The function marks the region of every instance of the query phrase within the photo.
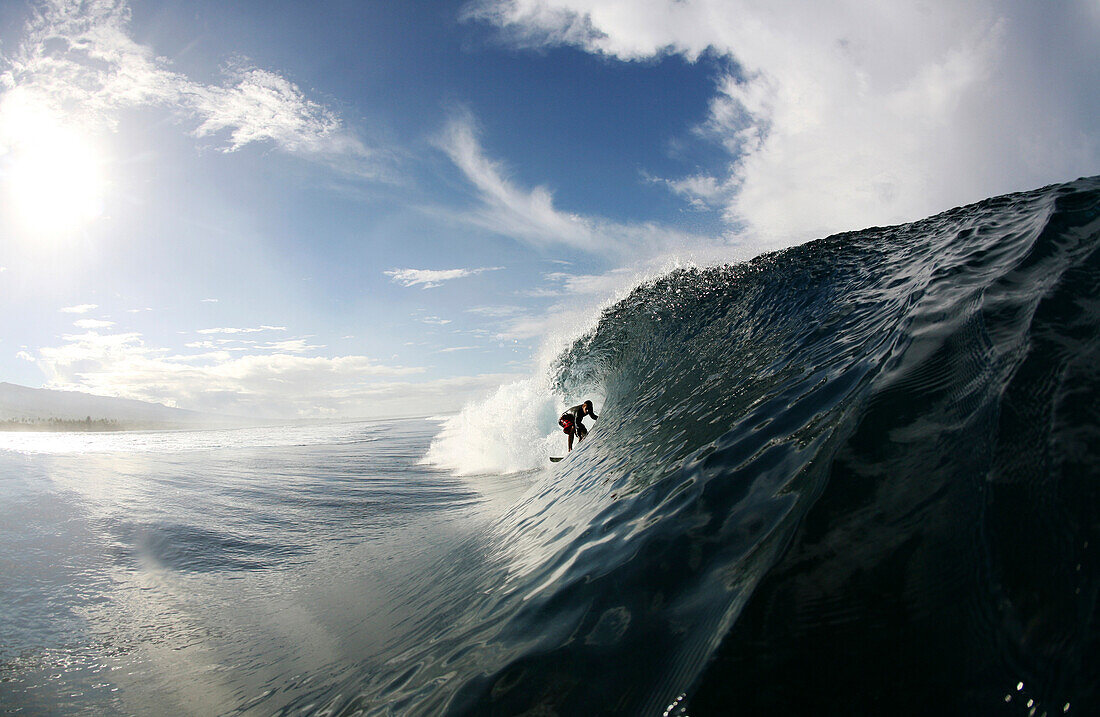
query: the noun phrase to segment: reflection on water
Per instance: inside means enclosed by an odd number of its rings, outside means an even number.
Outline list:
[[[153,451],[168,452],[225,448],[249,448],[307,446],[377,440],[378,436],[364,430],[362,422],[337,424],[316,424],[233,428],[208,430],[136,431],[102,432],[0,432],[0,450],[29,454],[106,453],[124,452],[133,453]]]
[[[391,654],[414,617],[404,600],[410,590],[430,583],[426,569],[457,542],[466,540],[528,486],[521,478],[482,478],[475,483],[417,465],[435,424],[406,422],[231,431],[106,434],[6,435],[0,463],[0,712],[214,714],[248,706],[265,713]]]

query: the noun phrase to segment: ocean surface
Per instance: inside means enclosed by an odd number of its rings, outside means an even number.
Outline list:
[[[651,715],[865,714],[1100,715],[1100,177],[983,201],[908,225],[842,234],[736,265],[677,271],[639,286],[539,373],[449,418],[231,430],[94,434],[0,434],[0,714]],[[546,459],[565,450],[556,414],[589,396],[600,414],[589,437],[560,464]]]

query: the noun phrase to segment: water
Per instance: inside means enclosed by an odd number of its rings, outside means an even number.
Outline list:
[[[676,272],[636,288],[544,370],[449,419],[231,431],[3,437],[0,446],[0,707],[4,712],[259,714],[1094,714],[1098,709],[1100,570],[1094,557],[1100,534],[1100,179],[1094,178],[967,206],[914,224],[839,235],[740,265]],[[560,464],[545,461],[563,445],[555,413],[584,397],[594,397],[599,416],[589,439]]]
[[[113,714],[219,714],[243,708],[268,714],[373,661],[385,661],[401,650],[414,615],[405,596],[432,588],[432,564],[481,531],[526,486],[520,476],[486,478],[476,484],[418,464],[437,425],[424,420],[311,427],[157,433],[4,435],[0,460],[0,634],[0,708],[3,712]]]

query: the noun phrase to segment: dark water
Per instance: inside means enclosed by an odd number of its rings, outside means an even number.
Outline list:
[[[906,226],[841,235],[734,268],[680,273],[638,292],[608,315],[588,343],[586,359],[564,367],[562,380],[606,383],[609,421],[585,468],[612,474],[614,489],[656,511],[636,560],[621,566],[610,582],[629,585],[636,615],[657,604],[635,638],[637,647],[692,634],[698,622],[720,625],[721,644],[710,666],[686,689],[692,714],[959,714],[1098,713],[1099,668],[1096,551],[1100,534],[1100,181],[1095,179],[991,200]],[[659,654],[648,653],[639,669],[666,701],[684,681]]]
[[[276,435],[139,438],[73,448],[12,446],[0,451],[0,703],[3,712],[257,714],[1100,714],[1098,632],[1100,488],[1100,177],[988,201],[905,226],[839,235],[737,266],[677,272],[640,288],[609,311],[553,371],[557,396],[604,395],[592,436],[561,463],[507,476],[459,476],[418,463],[437,428],[425,422],[319,428],[306,446]]]

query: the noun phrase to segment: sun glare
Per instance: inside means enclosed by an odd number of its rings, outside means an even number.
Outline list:
[[[0,157],[3,163],[1,176],[7,195],[7,205],[26,233],[41,237],[60,237],[78,230],[102,213],[106,183],[103,170],[103,159],[94,141],[77,127],[65,125],[50,113],[22,104],[4,107],[7,154]]]

